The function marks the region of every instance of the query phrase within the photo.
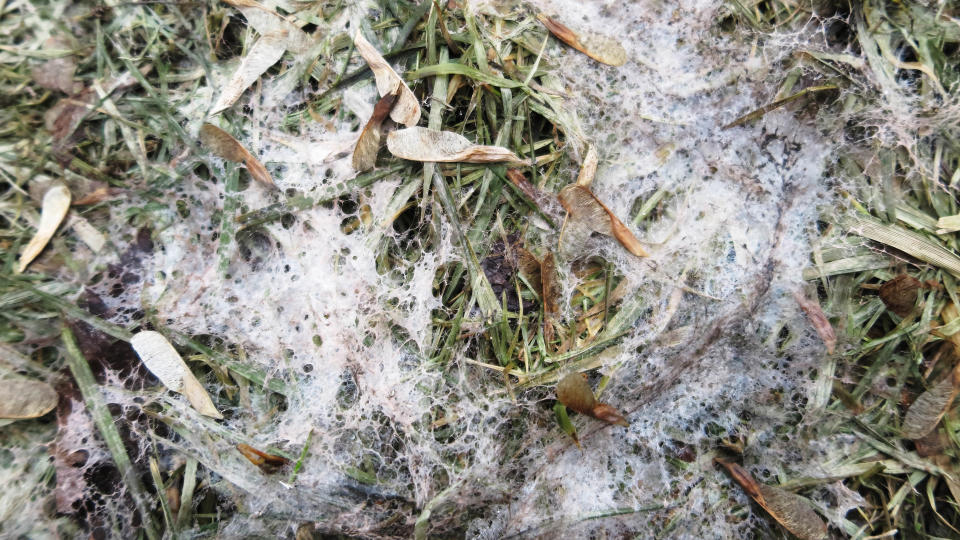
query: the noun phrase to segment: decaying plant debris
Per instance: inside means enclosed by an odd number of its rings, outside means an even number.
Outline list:
[[[0,132],[0,254],[0,383],[3,398],[0,530],[11,537],[192,537],[528,538],[577,537],[744,538],[793,534],[803,538],[959,535],[957,364],[960,339],[957,173],[957,11],[944,2],[703,2],[643,3],[531,2],[217,2],[94,4],[11,0],[0,6],[5,126]],[[723,462],[743,491],[707,463],[732,448],[744,466]],[[44,193],[59,196],[50,213]]]

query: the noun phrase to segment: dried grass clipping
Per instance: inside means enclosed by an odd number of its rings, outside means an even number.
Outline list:
[[[795,299],[810,321],[812,325],[824,343],[827,350],[828,354],[833,354],[835,350],[837,339],[834,331],[818,301],[807,298],[800,290],[793,293]]]

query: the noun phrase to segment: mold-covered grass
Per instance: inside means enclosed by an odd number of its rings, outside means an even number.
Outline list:
[[[918,396],[949,376],[957,361],[957,184],[959,177],[956,7],[944,2],[529,2],[266,2],[254,9],[242,2],[108,3],[0,0],[0,258],[0,382],[21,376],[50,383],[60,397],[54,413],[0,425],[0,537],[49,537],[547,537],[721,538],[789,535],[714,462],[735,460],[760,482],[802,495],[836,537],[958,536],[960,418],[950,405],[932,433],[914,441],[903,436],[905,413]],[[424,110],[420,125],[460,133],[475,143],[508,147],[523,164],[414,163],[381,151],[375,170],[357,174],[350,165],[353,146],[377,99],[370,71],[352,43],[359,30],[405,78]],[[650,252],[640,259],[608,235],[577,238],[555,194],[574,181],[591,145],[601,158],[591,189]],[[252,17],[280,14],[310,37],[308,51],[288,50],[227,111],[207,114],[260,36]],[[148,372],[127,343],[135,331],[158,330],[174,344],[225,419],[202,416]],[[631,423],[625,428],[570,413],[580,448],[554,418],[555,382],[577,370]],[[70,188],[75,206],[47,248],[22,274],[17,259],[39,222],[42,195],[56,181]],[[615,37],[628,54],[625,66],[604,66],[552,38],[536,16],[543,13],[575,29]],[[216,157],[198,141],[205,121],[225,129],[266,166],[277,188],[256,182],[245,167]],[[539,261],[556,256],[556,299],[524,269],[520,247]],[[835,351],[824,343],[817,303],[836,337]],[[244,444],[275,457],[255,464],[237,446]]]

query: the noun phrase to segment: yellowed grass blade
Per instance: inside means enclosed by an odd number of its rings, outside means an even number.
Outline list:
[[[960,215],[955,215],[938,218],[937,226],[938,227],[937,234],[944,234],[960,230]]]
[[[807,298],[802,292],[796,291],[794,297],[798,304],[807,316],[816,331],[824,343],[828,353],[832,355],[834,353],[837,340],[835,333],[832,327],[822,309],[818,301]]]
[[[621,66],[626,63],[627,57],[626,51],[618,41],[608,36],[588,32],[576,33],[568,27],[540,13],[537,17],[551,33],[561,41],[599,62],[613,66]]]
[[[951,374],[931,388],[923,393],[911,404],[906,413],[903,422],[902,433],[905,438],[912,439],[922,438],[933,430],[947,411],[960,390],[960,363],[951,373]]]
[[[200,138],[202,143],[214,154],[223,159],[244,164],[254,179],[268,186],[275,187],[272,177],[260,161],[247,150],[231,135],[225,131],[211,124],[205,123],[200,130]]]
[[[18,272],[23,272],[32,261],[41,253],[52,237],[68,212],[70,206],[71,196],[70,192],[64,184],[55,184],[48,189],[43,198],[40,221],[36,233],[24,249],[19,259]]]
[[[44,382],[17,377],[0,380],[0,419],[28,419],[43,416],[55,408],[58,401],[58,395],[52,387]]]
[[[154,331],[142,331],[132,337],[130,343],[146,367],[170,390],[185,395],[193,407],[202,414],[219,419],[223,418],[214,405],[209,395],[189,369],[175,349],[163,335]]]
[[[398,97],[395,92],[382,97],[375,106],[371,117],[365,126],[359,137],[353,154],[352,163],[354,169],[358,171],[364,171],[374,168],[380,147],[382,132],[382,124],[388,116]]]
[[[589,187],[595,176],[598,165],[598,154],[595,147],[591,144],[588,148],[581,167],[576,184],[585,187]]]
[[[399,92],[399,96],[389,116],[395,121],[408,127],[413,127],[418,123],[421,113],[419,102],[408,86],[383,57],[366,39],[358,29],[353,39],[357,50],[368,64],[375,77],[378,92],[382,96]]]
[[[570,215],[570,219],[588,227],[595,232],[615,237],[628,251],[639,257],[645,257],[649,255],[630,230],[586,187],[576,184],[571,184],[562,189],[559,195],[560,202]]]
[[[874,218],[862,215],[853,215],[844,220],[844,225],[849,231],[905,252],[917,258],[946,270],[955,276],[960,277],[960,258],[956,254],[922,235],[895,225],[884,224]]]
[[[214,115],[232,106],[237,100],[259,77],[280,60],[286,49],[285,36],[278,34],[267,34],[260,37],[250,49],[222,91],[210,114]]]
[[[454,132],[433,130],[420,127],[412,127],[391,132],[387,138],[388,149],[394,156],[408,160],[426,162],[458,162],[481,163],[504,162],[519,162],[520,160],[514,153],[504,147],[476,145],[464,137]]]
[[[744,490],[751,497],[787,530],[802,540],[820,540],[827,537],[827,526],[810,506],[806,498],[776,487],[758,483],[746,469],[735,463],[719,459],[716,462],[726,468],[731,476]]]

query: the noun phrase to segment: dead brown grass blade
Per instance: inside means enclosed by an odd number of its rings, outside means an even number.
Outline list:
[[[834,330],[822,309],[818,301],[809,299],[801,291],[795,291],[794,297],[798,304],[804,312],[826,347],[828,354],[833,354],[835,350],[837,339]]]

